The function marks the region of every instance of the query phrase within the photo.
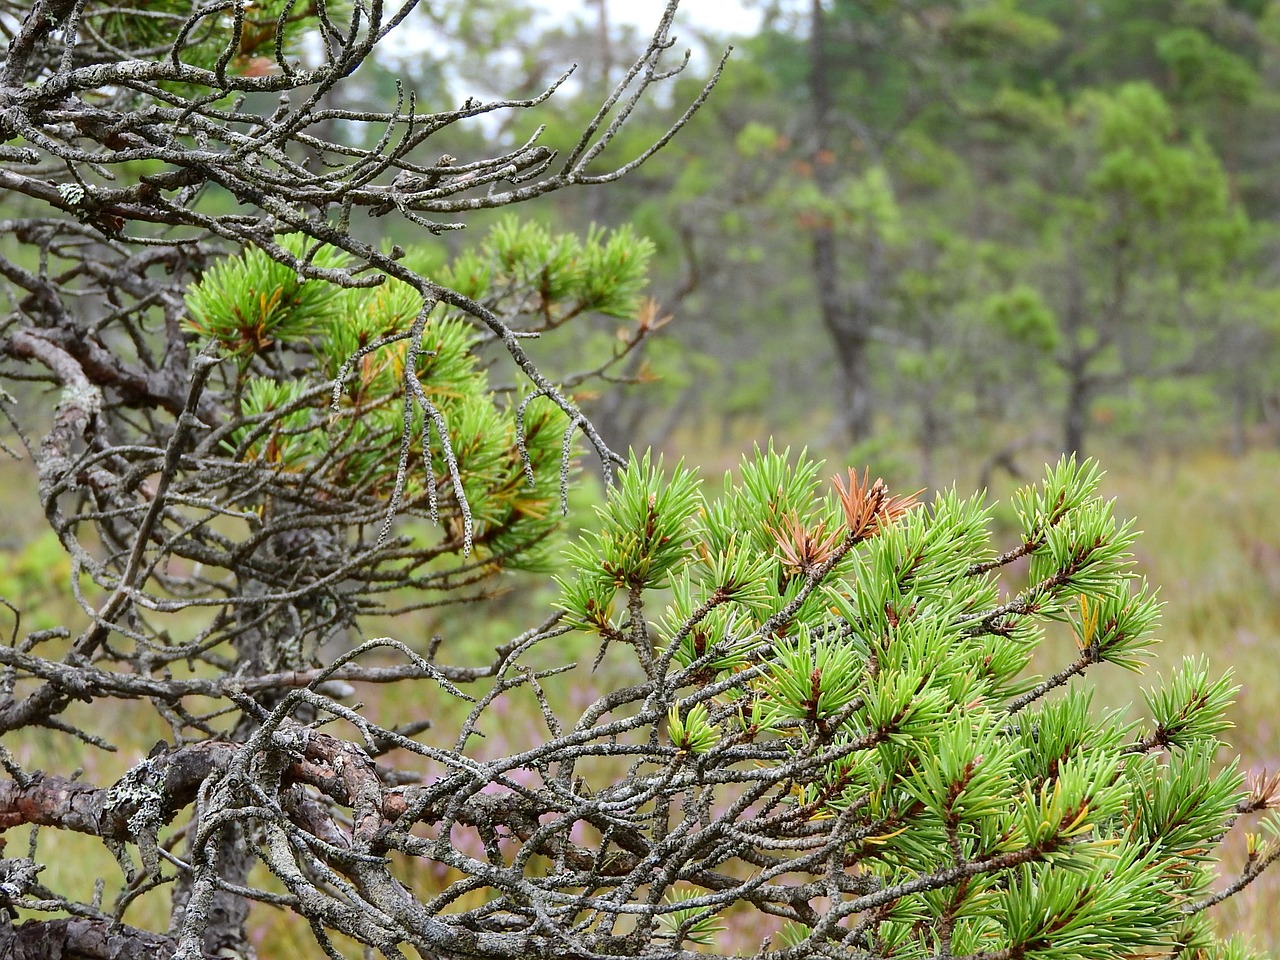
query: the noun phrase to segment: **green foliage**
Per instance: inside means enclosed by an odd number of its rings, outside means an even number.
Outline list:
[[[423,298],[414,288],[393,278],[373,288],[343,288],[321,279],[305,279],[255,248],[213,265],[187,293],[188,329],[216,342],[221,354],[239,360],[236,388],[243,422],[222,443],[237,459],[273,468],[282,482],[342,491],[361,505],[394,502],[405,512],[443,517],[449,549],[477,550],[476,560],[496,567],[545,568],[566,464],[562,464],[569,420],[553,401],[540,395],[505,401],[490,388],[477,332],[467,319],[438,305],[422,318]],[[510,218],[497,225],[477,248],[464,250],[448,263],[439,248],[419,248],[404,258],[510,317],[529,316],[558,323],[587,312],[629,317],[638,309],[652,246],[628,230],[591,232],[584,241]],[[321,270],[344,265],[345,255],[326,247],[307,249],[299,236],[279,241],[293,254]],[[411,326],[421,318],[424,324],[413,362],[418,388],[407,386]],[[276,362],[285,354],[299,358],[310,376],[284,376]]]
[[[708,947],[714,943],[715,934],[725,929],[725,923],[717,917],[714,911],[706,908],[692,907],[681,907],[680,904],[697,897],[696,891],[673,891],[664,899],[667,904],[676,908],[660,915],[661,922],[672,930],[678,940],[685,940]]]
[[[695,754],[706,753],[714,746],[718,738],[717,732],[709,721],[710,713],[706,704],[700,703],[692,706],[682,719],[677,705],[673,705],[668,716],[668,730],[672,743],[682,750]]]
[[[70,579],[72,566],[56,534],[49,530],[30,540],[19,550],[6,549],[0,553],[0,607],[5,608],[0,615],[1,630],[10,636],[16,636],[20,627],[33,626],[37,629],[51,629],[60,622],[60,611],[51,608],[59,601],[67,601],[61,586]],[[19,609],[23,618],[17,621]]]
[[[997,135],[1007,137],[1009,131],[1038,135],[1047,134],[1055,139],[1065,132],[1067,122],[1065,107],[1060,97],[1052,94],[1034,93],[1011,86],[1003,86],[988,98],[969,106],[969,113],[975,117],[994,122],[997,126]]]
[[[1009,290],[992,295],[985,303],[984,310],[990,322],[1002,336],[1013,342],[1023,343],[1045,352],[1051,352],[1057,345],[1060,337],[1057,318],[1052,310],[1045,302],[1039,291],[1027,284],[1017,284]]]
[[[1217,45],[1201,31],[1193,28],[1184,28],[1172,31],[1161,38],[1156,45],[1160,57],[1168,64],[1176,79],[1178,95],[1189,100],[1207,100],[1218,99],[1247,104],[1258,92],[1259,78],[1255,70],[1241,57]]]
[[[615,317],[631,317],[638,311],[654,246],[627,225],[611,231],[592,226],[583,240],[572,234],[553,234],[544,225],[510,216],[499,221],[478,248],[465,251],[439,273],[441,283],[488,304],[504,303],[520,305],[520,312],[535,316],[545,314],[550,322],[560,323],[585,312]]]
[[[984,2],[963,4],[958,12],[947,25],[944,36],[950,51],[959,56],[978,59],[1007,54],[1014,50],[1029,50],[1050,46],[1059,39],[1060,32],[1052,22],[1019,9],[1018,0],[984,0]]]
[[[740,155],[747,158],[755,158],[774,150],[779,144],[779,133],[770,126],[756,121],[751,121],[744,126],[735,139],[735,148]]]
[[[1096,119],[1095,141],[1098,153],[1088,184],[1102,202],[1110,223],[1103,241],[1115,245],[1135,245],[1158,261],[1170,263],[1182,276],[1211,276],[1220,271],[1245,234],[1247,224],[1231,198],[1228,180],[1219,160],[1200,138],[1193,137],[1188,144],[1174,142],[1174,118],[1168,104],[1154,88],[1144,84],[1129,84],[1110,95],[1094,94],[1083,99],[1082,108]]]
[[[765,685],[765,715],[769,726],[775,728],[800,720],[827,722],[838,716],[853,700],[857,692],[858,652],[851,646],[836,636],[826,636],[815,641],[808,629],[802,626],[796,639],[781,641],[776,659],[770,663]]]
[[[277,45],[287,55],[295,55],[317,21],[316,8],[290,0],[249,0],[233,15],[230,8],[203,12],[203,16],[192,19],[193,7],[184,0],[136,0],[132,2],[87,7],[83,23],[116,50],[166,50],[178,36],[185,35],[179,58],[185,63],[205,69],[215,69],[220,61],[235,72],[256,77],[275,67]],[[338,21],[345,16],[349,5],[341,2],[328,4],[325,15]]]
[[[653,589],[667,585],[669,577],[687,561],[687,527],[699,504],[696,475],[679,464],[669,479],[662,474],[661,459],[654,465],[648,452],[639,460],[634,453],[617,485],[609,490],[607,503],[598,509],[601,528],[570,548],[571,564],[580,570],[592,569],[593,575],[579,580],[587,591],[583,598],[610,599],[593,607],[585,604],[569,608],[582,624],[594,623],[597,610],[610,604],[613,591]]]
[[[734,428],[747,423],[782,435],[813,412],[840,420],[854,382],[871,400],[875,429],[916,444],[924,481],[934,481],[933,461],[986,459],[996,445],[1049,435],[1049,420],[1058,421],[1059,450],[1085,449],[1092,433],[1172,435],[1190,423],[1206,437],[1236,415],[1237,438],[1265,418],[1266,377],[1247,356],[1274,361],[1274,340],[1228,357],[1214,311],[1187,306],[1232,285],[1235,303],[1275,287],[1265,226],[1280,206],[1279,178],[1263,134],[1275,120],[1274,5],[1180,0],[1120,0],[1101,6],[1057,0],[959,0],[931,6],[927,17],[896,3],[775,4],[760,32],[735,46],[734,66],[695,136],[664,149],[662,175],[616,206],[616,219],[639,210],[661,240],[656,272],[678,290],[690,280],[686,312],[700,319],[679,333],[687,350],[712,353],[700,330],[716,329],[716,390],[686,385],[681,396]],[[1205,400],[1190,410],[1177,394],[1189,375]],[[801,384],[815,384],[817,401],[793,403]],[[815,259],[812,244],[831,229],[830,248]],[[919,295],[920,277],[936,278],[937,293]],[[951,252],[941,253],[940,231],[951,236]]]
[[[255,247],[240,256],[219,261],[207,270],[200,282],[189,290],[186,300],[188,313],[187,328],[198,335],[216,340],[225,353],[243,358],[271,349],[275,344],[301,340],[326,331],[341,306],[341,290],[323,281],[307,279]],[[348,255],[326,245],[307,250],[304,236],[285,237],[281,244],[295,256],[306,258],[316,267],[333,268],[344,266]]]
[[[1132,571],[1133,532],[1097,494],[1099,468],[1065,459],[1013,499],[1021,533],[1017,547],[998,556],[990,541],[990,510],[978,499],[943,493],[925,508],[852,474],[824,491],[820,463],[769,450],[746,459],[718,496],[708,496],[683,466],[668,476],[648,458],[633,458],[601,513],[602,531],[569,549],[562,603],[574,625],[609,641],[633,634],[649,600],[666,606],[662,617],[646,627],[663,653],[654,678],[684,694],[666,718],[672,745],[709,763],[734,744],[758,747],[757,768],[777,764],[787,813],[799,825],[837,822],[844,838],[835,856],[882,895],[858,919],[859,945],[904,957],[932,957],[942,931],[955,951],[1043,958],[1162,954],[1194,941],[1209,953],[1238,954],[1240,943],[1217,943],[1198,915],[1215,879],[1218,843],[1244,807],[1243,778],[1235,766],[1215,763],[1235,686],[1190,660],[1146,694],[1147,725],[1091,708],[1091,690],[1073,678],[1104,662],[1140,671],[1152,643],[1160,605]],[[1028,586],[1006,594],[994,575],[1019,556],[1030,556]],[[674,927],[711,921],[716,910],[690,907],[664,921]],[[1027,672],[1035,651],[1066,666],[1045,681]],[[625,618],[613,619],[613,593],[630,590]],[[812,931],[793,924],[786,940],[802,944]]]
[[[224,446],[243,459],[263,460],[287,469],[297,469],[310,460],[320,449],[321,434],[312,425],[310,412],[307,408],[312,405],[307,383],[297,380],[278,380],[267,377],[254,377],[246,381],[241,401],[241,412],[247,422],[232,432],[230,441],[224,441]]]

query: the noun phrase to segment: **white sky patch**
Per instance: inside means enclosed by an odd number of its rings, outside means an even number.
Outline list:
[[[672,34],[678,35],[681,24],[725,34],[750,34],[758,29],[761,19],[760,12],[746,7],[740,0],[682,0]],[[665,0],[606,0],[608,21],[615,24],[632,24],[646,34],[657,24],[666,5]],[[571,17],[576,15],[593,23],[598,17],[598,3],[593,0],[536,0],[550,17]]]
[[[760,9],[750,7],[754,0],[681,0],[671,32],[676,44],[664,57],[668,66],[676,66],[686,50],[692,53],[691,70],[701,76],[707,73],[719,56],[722,42],[734,36],[752,35],[759,30],[762,18]],[[628,28],[635,31],[633,42],[642,41],[653,33],[667,6],[666,0],[603,0],[611,33]],[[587,36],[593,36],[600,21],[600,0],[528,0],[530,5],[541,12],[537,25],[543,29],[577,20],[584,24]],[[381,49],[397,58],[428,56],[450,41],[435,34],[422,17],[407,21],[389,37]],[[445,71],[459,102],[468,94],[484,100],[504,98],[509,91],[502,89],[480,89],[474,76],[469,84],[460,80],[456,72],[446,65]],[[490,114],[466,121],[480,126],[492,135],[501,125],[503,114]],[[659,103],[671,90],[661,83],[651,96]],[[519,50],[507,50],[512,65],[519,64]],[[574,79],[563,89],[570,94],[576,89]],[[489,54],[502,60],[504,53],[497,52]]]

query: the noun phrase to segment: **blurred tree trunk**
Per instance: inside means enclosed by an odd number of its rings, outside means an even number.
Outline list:
[[[1063,322],[1065,337],[1065,354],[1059,360],[1059,365],[1066,377],[1066,394],[1064,399],[1062,427],[1063,431],[1062,450],[1064,454],[1083,457],[1087,422],[1091,400],[1087,372],[1092,353],[1082,342],[1087,325],[1084,279],[1079,261],[1074,251],[1069,248],[1066,269],[1066,292]]]
[[[1082,365],[1073,365],[1068,371],[1068,385],[1063,428],[1063,453],[1082,459],[1085,455],[1085,441],[1091,396],[1090,384]]]
[[[837,366],[837,395],[836,428],[851,444],[863,440],[871,433],[872,403],[868,357],[871,320],[869,308],[876,299],[883,272],[881,256],[866,265],[868,275],[862,290],[852,296],[841,282],[839,248],[835,225],[831,218],[824,218],[812,227],[812,270],[823,324],[833,341]],[[812,124],[813,151],[811,159],[814,181],[825,198],[834,195],[837,178],[836,156],[831,136],[834,125],[833,73],[822,0],[812,0],[810,20],[811,55],[808,76]]]

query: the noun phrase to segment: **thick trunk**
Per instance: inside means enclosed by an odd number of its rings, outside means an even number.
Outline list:
[[[838,241],[833,223],[825,222],[813,226],[811,266],[823,324],[833,343],[837,369],[835,425],[850,444],[864,440],[871,432],[872,402],[869,379],[869,319],[866,307],[868,296],[852,297],[842,284]],[[833,105],[831,56],[826,43],[825,14],[821,0],[813,0],[811,8],[809,88],[813,138],[812,169],[815,183],[824,195],[832,195],[836,186],[838,159],[831,143]],[[867,264],[869,286],[875,283],[875,264]]]
[[[172,939],[104,919],[72,917],[49,920],[30,920],[16,927],[6,918],[0,924],[0,956],[10,960],[49,960],[54,957],[63,960],[170,960],[176,951],[176,942]],[[209,960],[226,955],[208,950],[203,956]]]
[[[1247,392],[1244,377],[1237,377],[1232,386],[1232,413],[1229,455],[1235,458],[1243,457],[1247,450],[1247,432],[1246,423],[1248,404]]]
[[[241,630],[234,639],[237,672],[250,677],[312,666],[304,653],[308,642],[321,642],[295,608],[266,599],[279,590],[253,577],[244,577],[236,593],[247,600],[262,598],[262,602],[245,602],[240,608]],[[216,889],[204,918],[201,949],[213,955],[233,955],[250,959],[256,957],[247,932],[250,901],[228,890]],[[328,531],[304,528],[283,533],[264,543],[260,556],[265,567],[273,569],[321,569],[339,546]],[[231,822],[218,832],[214,857],[218,877],[230,885],[245,886],[258,859],[255,844],[243,823]],[[191,874],[181,874],[173,889],[170,934],[180,937],[197,885]],[[245,711],[230,736],[238,744],[246,741],[260,728],[256,717]],[[267,710],[274,708],[284,696],[279,691],[254,698]],[[305,705],[292,714],[306,723],[314,719],[313,709]],[[189,844],[196,837],[193,830],[188,837]],[[188,857],[196,859],[189,846]]]
[[[1068,370],[1068,385],[1063,424],[1063,453],[1082,459],[1085,455],[1085,443],[1089,413],[1093,397],[1089,380],[1081,364]]]
[[[1066,267],[1066,308],[1063,314],[1063,328],[1067,344],[1065,355],[1058,357],[1058,364],[1067,377],[1067,387],[1063,410],[1063,454],[1083,459],[1089,414],[1094,395],[1090,368],[1101,347],[1102,332],[1090,336],[1089,311],[1084,274],[1073,246],[1069,246]]]
[[[944,426],[936,396],[927,396],[921,402],[921,418],[919,440],[919,482],[928,490],[936,489],[936,453],[943,441]]]
[[[867,325],[856,303],[841,293],[839,278],[839,269],[834,232],[826,227],[814,231],[812,265],[823,325],[832,341],[837,367],[836,399],[838,405],[835,418],[839,432],[851,443],[858,443],[871,433],[872,401],[869,381],[869,374]]]

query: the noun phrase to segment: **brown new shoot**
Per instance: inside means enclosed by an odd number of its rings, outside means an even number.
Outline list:
[[[879,478],[869,483],[869,471],[865,471],[860,479],[855,468],[849,468],[847,484],[839,475],[832,477],[844,515],[847,529],[856,539],[866,539],[876,535],[885,528],[919,505],[918,497],[923,490],[905,496],[890,495],[883,479]]]
[[[812,570],[828,561],[835,553],[841,542],[841,531],[827,531],[823,521],[819,521],[810,529],[797,517],[792,514],[783,517],[778,527],[768,527],[779,549],[784,566],[790,575],[806,575]]]

